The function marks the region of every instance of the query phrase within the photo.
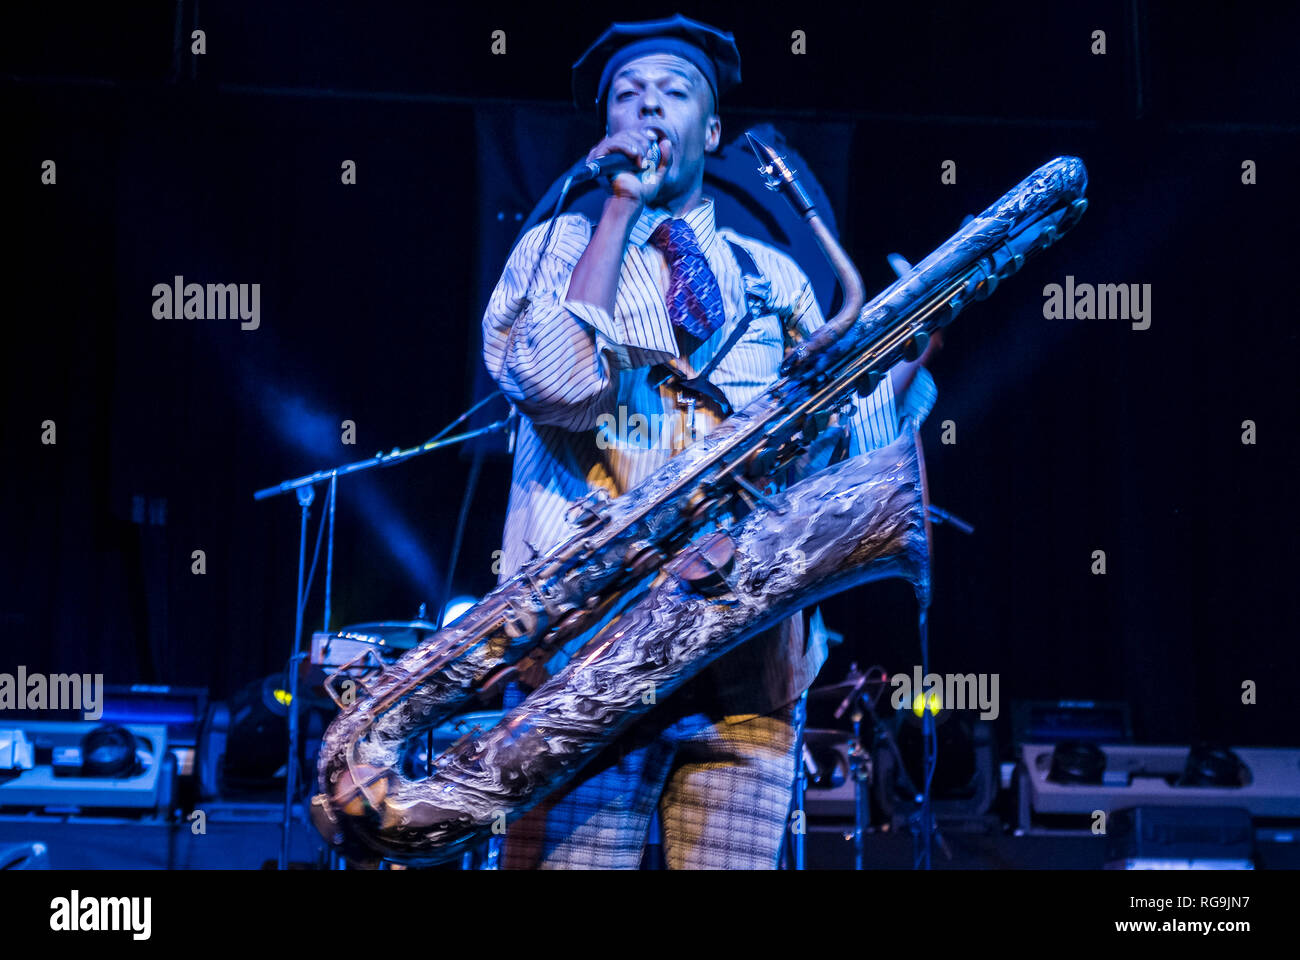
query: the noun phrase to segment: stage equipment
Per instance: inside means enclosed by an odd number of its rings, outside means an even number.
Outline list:
[[[1097,744],[1089,742],[1064,741],[1057,744],[1052,753],[1051,766],[1048,779],[1054,783],[1073,784],[1101,784],[1106,764],[1105,754]]]
[[[1254,869],[1254,835],[1249,811],[1236,807],[1174,807],[1140,806],[1115,811],[1109,818],[1106,834],[1106,869],[1148,870],[1153,869]]]
[[[410,621],[385,621],[359,624],[345,627],[334,633],[319,631],[313,634],[310,662],[314,665],[340,667],[352,660],[371,652],[385,660],[394,660],[437,631],[437,625],[419,619]]]
[[[0,729],[0,771],[19,771],[33,768],[35,761],[35,744],[25,736],[23,729],[16,728]]]
[[[196,772],[199,730],[207,710],[208,692],[206,688],[142,684],[128,685],[106,685],[104,689],[101,722],[125,725],[145,723],[166,725],[169,751],[175,756],[180,777],[189,777]]]
[[[848,817],[854,815],[856,784],[853,778],[855,730],[861,717],[858,711],[846,716],[853,697],[864,687],[866,679],[853,662],[845,680],[811,688],[806,694],[808,721],[819,725],[804,729],[803,766],[808,780],[804,808],[810,817]],[[886,676],[881,668],[873,668],[867,673],[877,684],[871,695],[878,696]],[[810,618],[810,629],[817,616]]]
[[[914,435],[821,471],[780,493],[770,493],[771,479],[805,453],[829,415],[841,409],[854,391],[869,392],[897,361],[920,356],[930,336],[1074,225],[1085,210],[1086,170],[1078,158],[1059,158],[1041,167],[865,306],[858,271],[834,239],[783,159],[751,135],[768,187],[781,190],[807,222],[841,279],[845,308],[788,355],[776,383],[629,493],[613,500],[595,493],[572,505],[572,536],[530,562],[456,621],[402,657],[342,708],[323,739],[311,817],[327,840],[350,859],[369,863],[384,858],[416,864],[441,862],[477,845],[499,820],[517,818],[566,781],[651,705],[739,643],[818,599],[873,579],[898,575],[912,582],[922,612],[929,606],[928,523],[922,460]],[[407,740],[455,712],[467,699],[596,625],[633,586],[646,590],[563,668],[487,733],[467,738],[437,760],[432,776],[418,781],[401,776],[400,759]],[[749,508],[747,517],[692,543],[703,527]]]
[[[1056,700],[1047,701],[1017,700],[1012,703],[1012,746],[1017,752],[1023,743],[1055,744],[1067,741],[1086,743],[1123,743],[1132,741],[1132,726],[1129,705],[1123,701]]]
[[[344,678],[357,682],[371,677],[437,631],[438,626],[419,618],[415,620],[371,622],[344,627],[333,633],[322,631],[313,632],[309,657],[299,665],[298,690],[303,706],[323,708],[333,712],[333,702],[348,696],[347,687],[331,689],[326,685]]]
[[[847,745],[846,761],[851,783],[851,807],[854,823],[852,835],[854,854],[854,869],[863,870],[865,862],[865,839],[870,820],[869,792],[875,774],[869,743],[877,748],[890,750],[897,758],[902,777],[907,777],[895,742],[877,707],[886,690],[888,675],[880,666],[869,667],[865,673],[858,671],[855,662],[844,682],[818,692],[821,698],[829,697],[840,700],[832,715],[837,723],[847,718],[852,726],[852,733]],[[870,741],[863,741],[863,720],[869,717],[872,732]],[[914,832],[914,864],[918,861],[919,817]],[[932,831],[927,823],[926,841],[927,847]]]
[[[283,676],[277,673],[260,678],[247,684],[232,697],[230,708],[231,723],[227,730],[224,755],[220,762],[220,787],[223,794],[227,789],[256,791],[278,787],[276,774],[284,765],[283,747],[287,733],[288,699]]]
[[[142,768],[137,758],[137,743],[133,734],[122,726],[115,724],[103,724],[84,735],[81,742],[82,776],[118,779],[126,779],[136,774]]]
[[[0,846],[0,871],[7,870],[44,870],[49,869],[48,848],[42,842],[27,842],[6,846]]]
[[[222,791],[222,779],[221,774],[230,730],[231,720],[229,704],[223,701],[213,701],[208,706],[199,730],[196,755],[195,773],[198,785],[198,796],[201,801],[208,801],[219,797]]]
[[[1063,828],[1089,829],[1098,810],[1107,813],[1134,806],[1240,807],[1257,818],[1300,820],[1300,750],[1275,748],[1235,748],[1231,750],[1166,746],[1094,744],[1081,766],[1071,746],[1072,761],[1063,777],[1058,744],[1026,744],[1021,747],[1018,764],[1018,832],[1025,833],[1042,832],[1050,822]]]
[[[151,812],[165,818],[172,812],[177,776],[176,758],[169,752],[166,726],[159,724],[104,725],[95,722],[35,721],[21,720],[20,727],[27,740],[37,745],[35,763],[12,778],[0,782],[0,808],[40,808],[47,811],[88,813],[109,808]]]
[[[946,709],[936,720],[938,744],[945,761],[936,768],[933,785],[935,817],[940,820],[978,820],[989,814],[996,800],[998,785],[997,749],[993,722],[979,719],[974,710],[963,715]],[[904,825],[914,811],[916,792],[906,785],[921,783],[923,778],[921,723],[908,711],[903,722],[895,724],[894,737],[908,776],[902,778],[894,752],[881,746],[873,751],[874,793],[879,809],[897,827]]]

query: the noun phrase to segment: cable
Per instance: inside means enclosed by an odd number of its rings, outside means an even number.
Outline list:
[[[539,254],[525,289],[525,297],[531,288],[549,245],[555,223],[562,209],[573,182],[573,176],[571,172],[566,178],[558,196],[551,216],[548,221],[547,229],[544,235]]]
[[[922,690],[923,770],[923,779],[919,827],[921,839],[914,854],[913,869],[931,869],[933,832],[932,784],[937,766],[937,732],[935,720],[926,696]],[[929,676],[928,635],[928,609],[922,608],[918,618],[921,646],[923,676]]]
[[[301,620],[305,612],[306,600],[310,593],[311,586],[317,566],[323,534],[327,521],[330,506],[335,494],[335,485],[331,485],[331,489],[323,509],[321,518],[311,566],[307,577],[304,582],[303,593],[298,599],[298,607],[297,612]]]
[[[450,600],[455,569],[458,562],[469,511],[480,474],[483,457],[483,449],[480,445],[475,448],[474,457],[463,495],[447,569],[447,573],[442,593],[437,623],[439,628],[445,626],[444,620]]]

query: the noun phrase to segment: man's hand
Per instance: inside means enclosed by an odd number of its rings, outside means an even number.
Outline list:
[[[615,153],[621,153],[642,168],[642,174],[627,172],[616,174],[611,180],[613,197],[631,201],[639,207],[653,200],[663,182],[663,176],[672,160],[670,142],[664,138],[658,141],[661,154],[658,166],[652,170],[648,166],[648,152],[654,137],[641,131],[623,131],[601,140],[588,154],[586,159],[590,161]]]
[[[645,204],[652,201],[662,185],[664,173],[671,162],[671,147],[666,139],[659,140],[661,153],[660,162],[655,171],[645,170],[645,180],[633,173],[619,173],[612,178],[613,195],[606,199],[600,220],[590,242],[575,267],[570,282],[567,300],[581,301],[601,307],[612,315],[614,311],[621,266],[630,234]],[[615,152],[623,154],[639,165],[647,163],[651,137],[643,132],[622,131],[601,141],[587,155],[589,161]]]

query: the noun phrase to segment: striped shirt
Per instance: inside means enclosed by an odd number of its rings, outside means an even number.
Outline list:
[[[671,213],[646,206],[632,229],[621,268],[614,310],[566,298],[572,274],[595,229],[580,213],[558,216],[545,253],[540,250],[549,220],[534,227],[515,245],[483,317],[484,355],[488,371],[522,414],[502,548],[501,579],[509,578],[535,551],[544,553],[575,531],[564,516],[570,503],[599,486],[615,497],[628,491],[692,442],[690,412],[671,385],[655,386],[648,379],[649,367],[669,359],[693,377],[719,353],[747,310],[743,274],[727,240],[747,249],[767,283],[756,287],[766,306],[708,376],[737,411],[772,383],[788,348],[825,323],[807,276],[788,255],[758,241],[716,226],[713,201],[708,197],[684,214],[720,287],[727,319],[723,327],[683,358],[665,304],[666,279],[657,250],[648,244],[651,233]],[[897,438],[901,415],[920,423],[933,405],[936,393],[929,373],[920,367],[901,405],[887,376],[868,398],[859,398],[850,421],[850,455],[885,445]],[[694,439],[705,436],[720,420],[709,406],[696,404],[693,415]]]

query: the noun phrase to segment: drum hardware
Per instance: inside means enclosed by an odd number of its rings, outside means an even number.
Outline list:
[[[309,661],[312,665],[338,668],[364,650],[372,650],[388,663],[394,661],[404,652],[418,645],[426,636],[436,632],[438,628],[433,624],[419,619],[411,621],[390,621],[367,623],[345,627],[334,633],[319,631],[313,634]]]
[[[833,715],[837,721],[847,715],[852,725],[851,732],[836,729],[808,731],[806,735],[809,743],[848,744],[848,765],[854,793],[854,821],[851,836],[854,847],[854,870],[864,870],[865,836],[870,824],[870,794],[875,771],[871,754],[871,745],[889,750],[895,762],[895,768],[908,794],[917,798],[917,809],[908,817],[913,836],[914,864],[928,866],[928,850],[931,838],[938,842],[946,857],[951,859],[951,852],[932,818],[926,818],[926,791],[918,789],[904,769],[896,741],[887,721],[876,712],[876,707],[889,683],[883,667],[873,666],[863,674],[853,662],[846,679],[809,691],[809,698],[821,699],[842,698]],[[863,744],[862,721],[867,715],[871,719],[871,744]],[[932,724],[933,718],[927,711],[925,716]]]
[[[859,673],[856,663],[852,663],[846,680],[836,686],[836,692],[847,687],[833,716],[838,720],[848,713],[852,724],[849,754],[849,771],[854,787],[854,825],[852,835],[854,847],[854,870],[863,870],[865,857],[864,834],[869,822],[869,792],[872,770],[869,751],[864,748],[861,738],[861,722],[865,711],[871,714],[876,728],[881,726],[874,712],[874,704],[884,690],[885,674],[882,668],[873,667],[865,673]],[[865,693],[867,684],[873,680],[880,685],[873,698]]]

